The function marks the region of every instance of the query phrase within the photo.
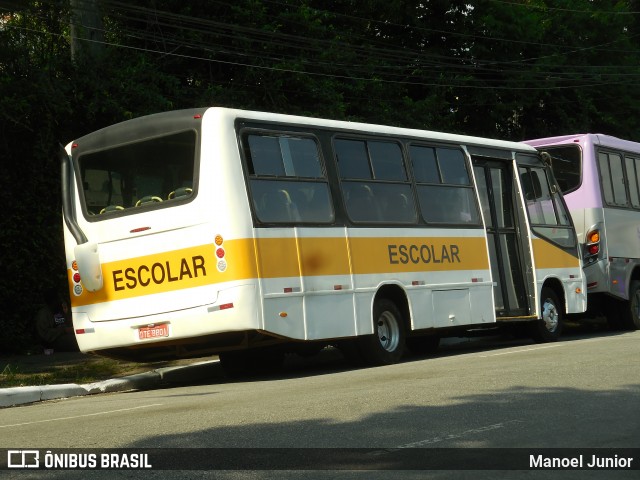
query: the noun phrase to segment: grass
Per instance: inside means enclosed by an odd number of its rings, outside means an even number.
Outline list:
[[[63,357],[54,353],[50,356],[41,355],[28,355],[0,358],[0,388],[27,386],[36,386],[69,383],[84,384],[151,370],[159,366],[132,362],[126,362],[88,355],[84,356],[75,355]]]

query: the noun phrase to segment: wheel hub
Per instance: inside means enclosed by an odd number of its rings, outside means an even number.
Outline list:
[[[554,303],[548,299],[544,301],[542,316],[546,329],[550,332],[554,332],[558,327],[558,321],[559,315],[556,307]]]
[[[396,319],[390,312],[383,312],[377,323],[377,332],[380,343],[384,350],[391,352],[395,351],[398,347],[400,339],[399,327]]]

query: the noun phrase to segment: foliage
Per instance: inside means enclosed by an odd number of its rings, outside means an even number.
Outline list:
[[[217,1],[139,0],[133,3],[110,0],[50,0],[7,3],[0,11],[0,155],[5,166],[0,172],[2,206],[7,206],[0,220],[0,239],[3,249],[0,290],[8,310],[0,319],[0,351],[19,350],[29,343],[30,322],[40,301],[39,293],[51,285],[64,285],[66,272],[62,243],[57,145],[112,123],[153,112],[205,105],[218,105],[457,132],[515,140],[582,131],[598,131],[630,139],[640,139],[639,90],[636,86],[640,68],[638,45],[640,30],[639,0],[473,0],[387,1],[251,0]],[[86,21],[81,9],[98,11],[96,23],[72,32],[70,23]],[[90,41],[82,35],[92,29],[99,34]]]

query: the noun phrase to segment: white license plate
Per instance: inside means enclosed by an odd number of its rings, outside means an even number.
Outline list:
[[[165,337],[169,337],[169,329],[168,324],[161,324],[159,325],[150,326],[142,327],[138,328],[138,336],[140,340],[144,340]]]

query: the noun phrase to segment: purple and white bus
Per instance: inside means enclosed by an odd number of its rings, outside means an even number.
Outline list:
[[[633,142],[601,134],[577,134],[572,135],[529,140],[525,142],[548,154],[547,160],[551,163],[553,171],[571,214],[582,249],[584,270],[587,277],[588,311],[605,316],[612,327],[633,330],[640,328],[640,143]]]

